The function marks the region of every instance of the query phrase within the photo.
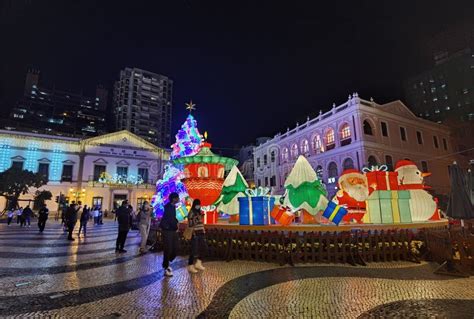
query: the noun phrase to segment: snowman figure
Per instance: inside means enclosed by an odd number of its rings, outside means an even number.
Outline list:
[[[436,217],[438,211],[436,202],[432,196],[424,189],[429,188],[424,185],[424,178],[432,174],[430,173],[424,173],[419,170],[414,162],[407,160],[401,160],[396,163],[395,170],[398,174],[398,182],[400,190],[408,190],[410,193],[410,208],[413,222],[427,221],[428,220]]]

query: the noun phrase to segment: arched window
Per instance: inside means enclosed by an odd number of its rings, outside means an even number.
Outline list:
[[[288,148],[283,148],[281,156],[282,156],[282,161],[285,162],[288,160]]]
[[[318,179],[322,181],[323,179],[323,169],[321,165],[318,165],[316,168],[316,172]]]
[[[331,128],[327,130],[325,135],[326,145],[326,150],[330,150],[334,148],[335,146],[335,136],[334,129]]]
[[[377,158],[376,160],[375,156],[372,156],[372,155],[368,157],[368,166],[370,167],[375,166],[379,163],[377,163]]]
[[[209,176],[208,169],[206,166],[200,166],[198,169],[198,177],[202,177],[207,178]]]
[[[385,158],[385,164],[386,164],[389,171],[393,171],[393,161],[392,156],[388,155],[386,155]]]
[[[371,124],[368,122],[370,121],[364,120],[363,124],[363,128],[364,134],[369,135],[373,135],[373,130]]]
[[[336,183],[336,180],[338,176],[337,164],[335,162],[331,162],[328,166],[328,184],[332,184]]]
[[[345,170],[349,169],[353,169],[354,168],[354,164],[352,159],[350,158],[346,158],[343,163],[343,169]]]
[[[275,163],[275,151],[273,151],[275,150],[271,151],[270,155],[272,164],[274,161]]]
[[[346,124],[343,124],[340,130],[341,147],[342,146],[347,145],[351,143],[351,131],[350,127],[348,123],[344,123]]]
[[[301,153],[304,154],[308,154],[309,152],[309,144],[308,140],[304,139],[301,144]]]
[[[324,152],[324,148],[322,143],[320,135],[319,134],[315,136],[313,140],[313,148],[316,154],[318,154]]]
[[[297,158],[298,154],[298,146],[296,143],[292,145],[291,152],[291,156],[293,159]]]

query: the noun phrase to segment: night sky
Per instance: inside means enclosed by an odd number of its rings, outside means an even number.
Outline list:
[[[420,47],[425,39],[457,22],[474,17],[474,1],[335,1],[331,4],[319,1],[138,1],[68,1],[2,0],[0,7],[0,104],[5,113],[21,95],[27,68],[33,65],[41,70],[43,84],[93,94],[96,84],[101,83],[110,88],[123,67],[137,67],[166,75],[174,80],[173,136],[186,117],[184,102],[192,98],[197,105],[196,117],[201,131],[208,130],[210,139],[216,147],[229,148],[249,143],[259,136],[271,136],[306,119],[307,115],[316,116],[318,112],[345,101],[349,93],[358,92],[361,97],[383,103],[395,99],[403,99],[403,80],[426,67],[429,62]]]

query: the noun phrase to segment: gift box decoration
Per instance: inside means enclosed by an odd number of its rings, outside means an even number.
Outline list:
[[[412,222],[410,207],[409,203],[410,199],[410,191],[384,191],[380,190],[378,191],[374,191],[369,197],[367,201],[367,213],[371,223],[375,224],[380,223],[386,224],[389,223],[408,223]]]
[[[216,210],[212,210],[210,211],[206,211],[204,215],[204,224],[216,224],[218,220],[218,211]]]
[[[284,226],[287,226],[294,222],[295,217],[295,214],[294,214],[285,207],[280,205],[275,205],[271,212],[271,217],[278,223]]]
[[[363,168],[362,171],[366,174],[369,190],[369,194],[376,190],[399,190],[398,179],[398,172],[391,172],[387,171],[387,165],[383,165],[381,166],[373,166],[370,168]]]
[[[339,225],[339,224],[343,218],[347,213],[347,209],[342,206],[338,205],[332,201],[330,201],[322,216],[326,218],[337,225]]]
[[[180,206],[176,208],[176,217],[179,222],[184,221],[186,218],[187,220],[188,212],[188,211],[185,205],[180,205]]]
[[[239,202],[239,225],[267,225],[271,224],[271,216],[270,214],[273,208],[276,199],[267,195],[270,190],[262,189],[253,190],[248,188],[246,191],[246,197],[242,197],[238,198]]]
[[[412,221],[410,206],[410,191],[401,190],[397,191],[392,191],[392,208],[397,206],[397,209],[394,209],[395,213],[394,214],[394,222],[405,223],[411,223]]]
[[[301,210],[301,223],[304,224],[318,224],[317,218],[309,213],[305,210]]]

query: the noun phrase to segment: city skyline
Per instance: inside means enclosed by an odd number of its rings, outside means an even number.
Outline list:
[[[4,109],[10,109],[21,93],[27,66],[37,67],[47,73],[47,84],[55,83],[58,87],[76,90],[93,87],[96,83],[104,83],[110,92],[122,69],[135,67],[167,76],[174,81],[174,108],[171,132],[175,132],[186,115],[184,103],[192,99],[198,106],[197,115],[203,130],[209,131],[210,138],[217,146],[230,148],[251,143],[257,136],[272,135],[318,114],[321,108],[324,112],[334,103],[343,103],[347,95],[356,92],[382,103],[404,98],[403,81],[429,67],[420,43],[466,18],[472,3],[466,1],[455,8],[446,9],[441,1],[430,2],[430,14],[424,14],[425,7],[421,3],[397,6],[381,6],[365,4],[347,4],[342,7],[328,5],[320,8],[315,5],[303,4],[288,6],[277,3],[270,5],[245,3],[227,8],[212,2],[198,3],[191,1],[173,4],[107,4],[83,3],[72,7],[53,2],[46,7],[34,1],[26,1],[6,8],[5,24],[16,29],[4,38],[21,53],[12,56],[8,50],[2,64],[3,76],[0,84],[0,100]],[[128,23],[121,23],[128,13],[135,10],[144,14]],[[40,39],[29,31],[40,22],[45,35]],[[263,121],[275,108],[281,110],[271,121]],[[232,121],[223,120],[225,112],[232,112]],[[333,13],[325,16],[324,11]],[[214,28],[218,23],[222,28]]]

